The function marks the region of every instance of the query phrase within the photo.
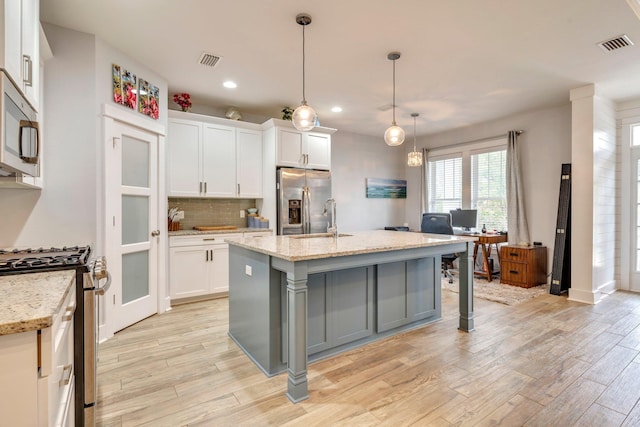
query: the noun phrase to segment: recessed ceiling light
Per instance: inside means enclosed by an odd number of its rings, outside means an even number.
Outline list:
[[[343,111],[341,107],[337,106],[336,106],[331,109],[332,112],[338,113]]]
[[[237,87],[237,84],[235,82],[231,81],[225,81],[223,84],[224,87],[232,89]]]

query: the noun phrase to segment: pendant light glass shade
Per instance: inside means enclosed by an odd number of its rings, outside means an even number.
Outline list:
[[[314,128],[316,122],[317,116],[315,110],[306,104],[304,100],[302,104],[294,110],[292,117],[292,122],[295,128],[301,131],[308,131]]]
[[[384,138],[387,145],[392,146],[397,146],[402,144],[405,138],[405,133],[403,129],[395,124],[395,122],[385,131]]]
[[[417,113],[412,113],[411,115],[414,120],[414,140],[413,151],[408,154],[408,160],[407,162],[408,166],[413,167],[421,166],[423,163],[423,157],[422,152],[418,152],[416,148],[416,118],[420,115]]]
[[[387,145],[392,146],[396,146],[401,145],[404,141],[405,137],[405,133],[403,129],[397,125],[395,117],[395,61],[400,58],[400,52],[390,52],[387,57],[388,59],[393,61],[393,99],[392,103],[393,113],[393,118],[392,125],[386,130],[384,135],[384,139]]]
[[[314,128],[317,119],[317,115],[314,109],[307,105],[305,93],[305,27],[311,23],[311,18],[309,15],[301,13],[296,16],[296,22],[302,26],[303,33],[302,48],[303,46],[302,65],[303,98],[300,106],[295,109],[292,116],[292,122],[295,128],[301,131],[308,131]]]

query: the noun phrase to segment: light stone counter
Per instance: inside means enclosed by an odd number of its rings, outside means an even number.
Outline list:
[[[227,240],[228,243],[268,255],[290,261],[300,261],[372,253],[451,244],[458,244],[462,242],[475,242],[477,237],[447,235],[380,230],[370,231],[341,234],[337,239],[321,234],[282,236],[244,237],[239,240]]]
[[[0,276],[0,335],[5,335],[47,328],[52,325],[54,315],[59,311],[64,300],[71,288],[75,274],[75,270],[62,270],[64,271],[46,272]]]

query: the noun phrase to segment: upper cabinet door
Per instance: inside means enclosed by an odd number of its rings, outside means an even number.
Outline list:
[[[331,136],[327,134],[307,133],[306,136],[306,148],[307,158],[306,167],[312,169],[330,170],[331,162]]]
[[[196,197],[200,196],[201,186],[201,178],[202,162],[200,156],[200,143],[202,128],[200,124],[196,122],[180,121],[169,121],[168,144],[168,172],[169,176],[168,183],[168,190],[169,196],[186,197]]]
[[[304,166],[303,147],[303,134],[299,131],[280,128],[277,131],[276,145],[277,149],[277,166],[284,166],[297,167]]]
[[[24,94],[36,110],[39,111],[39,85],[40,63],[39,40],[40,33],[39,12],[39,0],[22,0],[22,26],[21,30],[22,40],[22,81]]]
[[[263,198],[262,172],[263,153],[261,132],[243,129],[237,129],[236,134],[237,160],[237,171],[238,197],[247,198]]]
[[[203,128],[203,141],[202,156],[204,167],[202,177],[205,187],[203,195],[207,197],[236,197],[237,192],[236,179],[236,152],[235,129],[231,127],[204,123]]]
[[[4,17],[3,46],[4,54],[2,59],[3,67],[14,81],[18,84],[21,90],[22,63],[21,38],[21,17],[22,13],[20,1],[12,0],[4,0]]]

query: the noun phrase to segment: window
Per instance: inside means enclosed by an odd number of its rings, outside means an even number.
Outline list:
[[[427,164],[428,168],[427,174],[428,208],[430,212],[446,212],[458,208],[478,210],[478,230],[484,224],[488,230],[507,230],[506,181],[506,139],[500,139],[472,145],[450,149],[444,148],[430,151]]]

